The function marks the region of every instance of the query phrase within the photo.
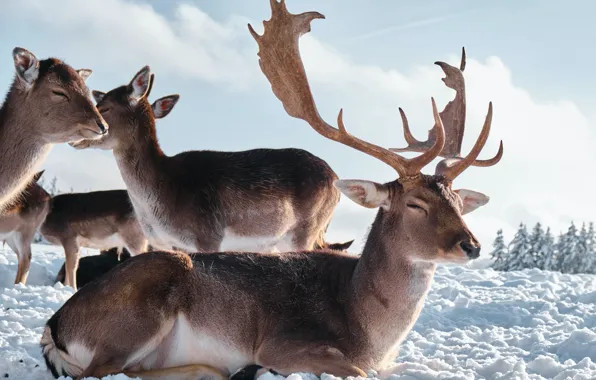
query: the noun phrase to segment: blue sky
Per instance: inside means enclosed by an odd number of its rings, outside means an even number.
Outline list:
[[[344,120],[351,133],[387,147],[404,146],[397,106],[404,107],[415,134],[422,139],[432,124],[430,97],[435,96],[441,109],[454,95],[441,84],[442,71],[432,63],[441,59],[457,65],[461,46],[467,47],[468,123],[464,149],[470,148],[480,128],[490,99],[496,107],[492,133],[483,156],[493,156],[500,138],[505,142],[505,157],[497,167],[469,169],[455,184],[489,194],[491,203],[466,217],[473,231],[478,234],[487,251],[497,228],[503,228],[509,237],[519,222],[543,222],[558,231],[574,220],[579,223],[593,219],[592,169],[596,163],[596,139],[592,67],[595,56],[591,47],[596,36],[591,17],[595,5],[587,1],[568,2],[564,8],[556,1],[511,1],[491,2],[457,1],[340,1],[288,0],[288,8],[295,13],[311,10],[322,12],[328,19],[314,21],[312,32],[302,39],[301,48],[317,104],[326,120],[333,122],[340,107],[344,107]],[[270,17],[268,0],[197,1],[61,0],[24,0],[0,3],[0,86],[5,92],[14,74],[11,52],[16,45],[29,49],[40,58],[56,55],[76,67],[95,70],[88,82],[90,88],[106,91],[128,82],[140,67],[149,63],[157,76],[152,99],[177,92],[182,98],[170,116],[158,122],[158,135],[164,151],[171,155],[189,149],[240,150],[261,147],[302,147],[327,160],[341,178],[359,178],[382,182],[394,179],[393,171],[374,159],[321,137],[303,122],[287,116],[258,68],[257,49],[245,26],[249,21],[261,32],[261,21]],[[55,147],[45,165],[49,177],[56,175],[62,188],[82,191],[125,187],[110,152],[75,151],[67,146]],[[362,239],[375,213],[342,199],[329,232],[329,240]]]

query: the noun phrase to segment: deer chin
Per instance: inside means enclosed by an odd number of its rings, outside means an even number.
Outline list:
[[[460,248],[455,248],[449,251],[439,250],[437,256],[432,260],[436,263],[464,264],[465,264],[472,260],[472,259],[468,257],[464,251]]]
[[[81,140],[72,141],[67,144],[70,145],[70,146],[78,150],[89,148],[93,140],[85,139],[79,139]]]

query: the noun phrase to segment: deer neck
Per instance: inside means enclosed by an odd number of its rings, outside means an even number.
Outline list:
[[[387,360],[393,360],[397,348],[411,329],[420,314],[427,293],[430,288],[436,267],[434,263],[411,260],[408,252],[404,252],[404,247],[394,243],[399,240],[392,236],[402,230],[399,225],[386,226],[384,219],[388,216],[381,209],[372,226],[362,254],[356,267],[352,279],[354,301],[352,308],[359,325],[366,333],[372,356],[375,360],[377,365]]]
[[[14,85],[0,110],[0,211],[24,189],[51,149],[52,145],[46,142],[39,134],[40,121],[31,116],[27,107],[22,107],[26,102],[26,96],[16,89]]]
[[[159,144],[155,136],[155,128],[153,125],[153,134],[141,133],[134,137],[133,143],[124,148],[117,148],[113,151],[120,171],[127,188],[130,197],[136,207],[149,202],[153,202],[153,198],[157,197],[158,185],[167,184],[167,171],[164,167],[167,157],[160,148]]]

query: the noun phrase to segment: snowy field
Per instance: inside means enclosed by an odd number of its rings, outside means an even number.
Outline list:
[[[569,275],[531,270],[521,272],[499,273],[489,269],[474,269],[459,267],[440,267],[420,318],[404,343],[397,361],[407,363],[407,370],[393,379],[568,379],[579,380],[596,379],[596,275]],[[39,341],[44,323],[72,294],[72,289],[53,284],[53,278],[64,261],[62,250],[55,247],[39,245],[34,247],[32,267],[27,287],[12,285],[16,271],[16,257],[8,248],[0,249],[0,378],[17,379],[52,379],[40,354]],[[291,380],[312,380],[314,376],[306,374],[293,374]],[[272,374],[265,374],[260,380],[277,380]],[[108,378],[115,379],[126,379],[121,375]]]

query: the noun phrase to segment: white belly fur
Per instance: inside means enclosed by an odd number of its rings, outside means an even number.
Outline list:
[[[114,234],[104,238],[93,238],[77,237],[77,242],[79,246],[88,248],[97,249],[106,249],[114,247],[120,247],[124,246],[124,242],[118,234]]]
[[[273,236],[244,236],[235,234],[234,232],[227,228],[224,230],[224,237],[220,245],[219,252],[231,252],[235,251],[242,252],[257,252],[261,253],[266,252],[273,252],[274,246],[280,241],[281,237]]]
[[[229,373],[232,373],[252,363],[250,358],[231,345],[199,329],[192,327],[185,315],[178,315],[170,331],[159,343],[154,339],[138,351],[143,352],[151,352],[142,359],[138,353],[134,353],[129,357],[136,359],[142,370],[166,368],[185,365],[196,364],[208,365]],[[156,347],[152,350],[147,350],[151,345]]]

